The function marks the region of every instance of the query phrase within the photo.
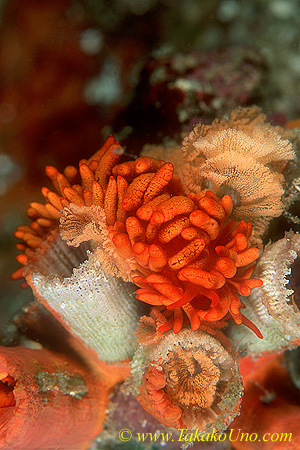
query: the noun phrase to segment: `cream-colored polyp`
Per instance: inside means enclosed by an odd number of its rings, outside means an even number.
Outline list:
[[[45,275],[39,271],[31,273],[27,278],[29,283],[40,301],[61,316],[61,322],[71,329],[73,333],[82,339],[86,345],[94,349],[102,360],[109,362],[121,361],[132,357],[136,346],[136,336],[135,332],[137,323],[142,313],[141,308],[141,303],[136,300],[134,296],[135,286],[105,272],[97,256],[97,251],[89,256],[88,260],[82,263],[78,268],[73,270],[72,276],[62,279],[55,275]]]
[[[226,194],[230,194],[234,202],[232,217],[238,220],[250,221],[253,228],[253,236],[259,240],[266,230],[272,218],[280,216],[291,203],[282,201],[282,195],[288,190],[287,181],[281,173],[287,162],[295,160],[296,155],[292,144],[288,139],[284,139],[285,131],[279,127],[275,127],[270,124],[259,108],[254,106],[249,108],[238,108],[232,111],[228,120],[221,120],[217,119],[210,125],[198,124],[183,141],[182,147],[174,147],[166,149],[148,146],[144,149],[143,154],[164,159],[168,158],[174,165],[175,171],[179,176],[187,194],[191,192],[198,193],[206,189],[210,189],[220,197]]]
[[[172,402],[183,410],[182,419],[188,429],[196,429],[200,432],[212,430],[224,431],[238,413],[243,388],[237,362],[220,343],[216,338],[200,330],[194,331],[186,328],[175,334],[171,331],[164,333],[158,342],[151,344],[144,343],[139,345],[134,355],[132,363],[132,384],[137,391],[142,383],[144,374],[150,365],[156,367],[166,376],[166,393],[170,387],[170,379],[174,379],[173,371],[184,369],[191,375],[185,378],[179,377],[179,384],[183,392],[187,389],[184,400],[180,401],[168,392]],[[199,374],[204,376],[209,360],[211,379],[209,383],[200,383],[197,388],[193,389],[193,382]],[[170,370],[168,366],[171,358],[176,361],[174,367]],[[204,397],[209,401],[207,406],[201,406]],[[188,400],[193,396],[193,401]],[[189,391],[189,385],[192,386]]]

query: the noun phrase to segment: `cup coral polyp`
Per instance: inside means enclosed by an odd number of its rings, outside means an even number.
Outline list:
[[[46,204],[32,203],[27,213],[33,220],[31,227],[19,227],[16,236],[26,241],[18,247],[26,253],[19,256],[19,261],[26,266],[33,259],[37,248],[49,233],[57,231],[58,220],[60,220],[60,235],[71,245],[78,246],[80,242],[92,240],[96,242],[104,227],[108,227],[107,237],[112,244],[103,243],[107,254],[114,254],[116,269],[127,280],[132,281],[140,287],[136,292],[136,297],[143,302],[161,308],[168,321],[160,327],[160,332],[172,329],[177,334],[188,319],[194,331],[206,324],[212,325],[217,322],[233,318],[237,324],[243,323],[261,337],[259,330],[240,311],[244,306],[237,294],[248,297],[253,287],[262,286],[260,280],[250,278],[254,268],[253,264],[259,255],[259,249],[250,246],[251,224],[243,221],[239,223],[230,218],[233,206],[232,198],[225,194],[220,200],[211,190],[186,196],[172,164],[148,157],[141,157],[133,161],[117,164],[122,150],[111,135],[102,148],[88,160],[81,160],[79,170],[69,165],[62,174],[52,167],[46,169],[58,193],[43,188]],[[99,214],[94,211],[95,207],[101,208],[105,214],[106,223],[98,223]],[[13,277],[18,277],[24,274],[21,268]],[[124,263],[127,268],[127,278],[124,274]]]
[[[238,413],[242,393],[243,389],[237,363],[224,346],[215,338],[201,330],[193,331],[187,328],[183,329],[175,335],[171,330],[159,336],[153,341],[153,332],[155,328],[155,318],[153,322],[151,331],[151,318],[142,317],[139,323],[138,332],[140,343],[132,362],[133,385],[138,392],[138,399],[144,408],[166,426],[179,429],[198,429],[200,433],[214,428],[218,431],[225,428]]]
[[[180,184],[173,174],[173,165],[162,161],[154,163],[150,158],[143,157],[130,164],[124,163],[113,167],[113,174],[118,177],[121,172],[129,184],[122,198],[122,206],[126,213],[124,219],[116,221],[110,228],[109,234],[118,252],[127,260],[135,260],[141,275],[133,275],[132,280],[142,288],[136,291],[136,298],[151,305],[166,307],[164,314],[170,319],[158,330],[166,331],[172,328],[175,333],[179,332],[184,323],[184,314],[188,317],[193,330],[197,330],[203,321],[211,323],[232,317],[238,325],[243,323],[251,328],[261,338],[260,331],[239,312],[244,306],[237,294],[248,297],[252,288],[263,285],[260,280],[250,278],[254,268],[253,262],[259,257],[259,249],[249,246],[249,239],[251,235],[251,224],[241,221],[238,225],[235,220],[230,220],[233,204],[230,195],[224,195],[220,200],[210,191],[198,194],[182,195],[173,195],[174,189],[180,191]],[[150,172],[139,175],[140,159]]]

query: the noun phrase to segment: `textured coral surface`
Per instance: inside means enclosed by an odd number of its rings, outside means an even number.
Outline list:
[[[21,313],[21,306],[33,299],[31,291],[9,281],[9,274],[17,270],[15,279],[26,274],[29,284],[35,283],[35,293],[67,328],[96,349],[103,359],[131,358],[137,348],[158,349],[170,333],[177,343],[187,330],[197,336],[208,332],[234,360],[247,353],[258,359],[242,369],[246,392],[237,426],[246,432],[293,432],[293,441],[264,444],[266,449],[298,448],[298,428],[299,388],[292,388],[281,362],[266,363],[260,352],[280,351],[299,345],[299,238],[299,165],[290,148],[299,156],[299,122],[292,122],[287,129],[269,127],[267,119],[258,114],[257,124],[247,137],[239,127],[223,131],[211,128],[211,122],[233,125],[232,108],[255,105],[261,107],[273,126],[299,117],[299,4],[294,0],[259,1],[190,0],[186,2],[114,0],[110,2],[87,0],[58,1],[12,0],[1,2],[0,53],[0,270],[1,274],[0,335],[1,345],[38,347],[40,352],[59,352],[63,362],[79,350],[69,348],[70,334],[45,313],[45,319],[31,306]],[[108,413],[105,429],[91,445],[92,450],[120,450],[154,448],[178,449],[180,432],[173,431],[173,442],[139,442],[137,432],[169,431],[161,424],[167,418],[177,421],[195,418],[191,412],[197,403],[210,411],[204,418],[211,419],[220,395],[227,392],[219,377],[230,375],[208,352],[192,349],[193,356],[186,355],[183,345],[149,359],[136,383],[118,387],[108,406],[108,392],[130,372],[126,366],[116,376],[100,367],[106,400],[92,417],[102,416],[93,433]],[[110,153],[105,170],[98,170],[89,158],[112,131],[123,147],[113,147],[120,154]],[[163,161],[145,172],[130,172],[144,144],[159,144],[159,155],[150,155]],[[69,446],[73,433],[66,435],[81,415],[77,409],[73,420],[41,421],[44,428],[56,423],[55,447]],[[45,395],[57,394],[58,402],[75,400],[59,374],[55,381],[42,378]],[[13,381],[2,371],[1,399],[6,408],[14,408]],[[195,442],[194,449],[257,448],[227,440],[223,442]],[[20,223],[28,223],[18,230],[21,269],[14,262],[12,233]],[[192,159],[176,165],[184,131]],[[297,387],[299,355],[287,366]],[[131,441],[121,442],[118,432],[125,427],[134,433]],[[240,387],[225,398],[237,400],[230,405],[233,412],[240,399]],[[145,389],[139,398],[152,412],[148,415],[136,398],[140,381]],[[26,361],[21,367],[26,380],[36,367]],[[92,423],[82,421],[73,434],[87,431]],[[40,448],[45,433],[31,442],[30,449]],[[263,245],[269,242],[253,276],[250,270],[262,253]],[[143,205],[157,199],[156,209],[146,213]],[[138,287],[126,284],[130,279],[140,284],[136,299],[132,293]],[[45,165],[52,165],[47,171],[52,183],[42,177]],[[178,414],[181,401],[190,412]],[[229,215],[228,194],[233,199],[233,211]],[[88,283],[82,284],[83,272],[90,274]],[[183,182],[181,188],[169,161]],[[29,210],[30,220],[26,222],[27,205],[34,200]],[[145,314],[139,323],[137,343],[135,333],[138,319]],[[96,299],[110,298],[114,306]],[[227,150],[215,156],[214,147]],[[243,251],[249,257],[239,266]],[[128,190],[123,203],[116,201]],[[206,386],[207,397],[203,396],[201,385]],[[260,150],[269,154],[263,161]],[[108,172],[118,162],[120,168]],[[260,278],[265,286],[257,285]]]

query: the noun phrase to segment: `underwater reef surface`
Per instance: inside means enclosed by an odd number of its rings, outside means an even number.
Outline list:
[[[204,1],[201,10],[190,0],[185,11],[164,1],[119,2],[59,1],[10,0],[2,3],[0,106],[1,279],[3,288],[1,296],[1,447],[25,449],[56,447],[71,449],[179,448],[193,444],[195,449],[252,449],[260,438],[262,448],[299,448],[297,421],[299,410],[299,263],[299,122],[286,120],[299,117],[297,53],[298,5],[291,0],[262,2]],[[14,262],[12,231],[16,230],[18,254],[19,270]],[[19,284],[8,280],[11,272],[31,289],[19,289]],[[44,186],[44,165],[50,182]],[[31,434],[33,427],[40,427],[40,435]]]
[[[197,125],[178,147],[146,146],[140,157],[120,163],[124,150],[111,134],[95,155],[80,161],[78,167],[69,165],[61,172],[51,165],[45,168],[54,188],[42,188],[43,202],[31,202],[27,212],[32,224],[18,226],[14,236],[20,240],[17,259],[21,266],[12,275],[12,279],[23,279],[23,287],[30,286],[38,303],[44,306],[66,331],[66,340],[78,346],[94,376],[94,384],[104,396],[99,403],[88,383],[88,376],[81,375],[81,388],[72,390],[74,423],[87,421],[92,408],[84,405],[85,397],[96,403],[98,429],[84,427],[87,435],[72,436],[79,447],[95,437],[104,428],[109,402],[109,395],[118,382],[125,382],[122,388],[130,404],[133,395],[163,430],[176,430],[173,439],[185,444],[192,439],[205,441],[213,435],[218,442],[231,441],[232,433],[226,434],[228,427],[243,410],[243,394],[254,381],[254,368],[272,352],[276,354],[299,346],[299,310],[292,280],[285,276],[297,277],[299,245],[299,235],[291,230],[281,239],[264,247],[263,242],[273,220],[286,212],[297,197],[299,181],[299,161],[298,132],[272,126],[258,107],[234,109],[228,119],[217,119],[210,125]],[[45,407],[54,428],[55,404],[52,395],[57,391],[62,407],[72,379],[80,376],[57,369],[58,373],[38,362],[38,350],[33,350],[39,371],[33,378],[44,380],[37,388],[37,395],[43,396],[45,382],[50,396]],[[3,371],[4,407],[22,407],[16,390],[27,390],[14,370]],[[3,445],[15,441],[9,432],[15,414],[7,417]],[[30,427],[44,411],[42,405],[41,412],[23,421],[23,427]],[[120,429],[119,441],[134,438],[130,429]],[[29,328],[36,328],[39,320],[31,311],[33,304],[29,309]],[[74,442],[63,432],[67,441],[62,441],[58,434],[54,441],[68,448]],[[22,347],[19,352],[21,361],[27,353]],[[37,449],[45,445],[43,440],[37,440]],[[107,423],[114,423],[110,412]],[[165,152],[170,161],[161,160]],[[25,361],[24,369],[33,365]]]

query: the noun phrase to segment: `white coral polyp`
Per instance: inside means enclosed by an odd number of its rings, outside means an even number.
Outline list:
[[[254,215],[258,218],[261,216],[265,217],[278,216],[282,213],[283,207],[281,200],[281,196],[284,192],[282,185],[282,177],[278,174],[274,174],[266,167],[249,156],[242,155],[237,158],[236,153],[232,151],[227,151],[210,159],[201,166],[200,174],[211,182],[215,190],[219,192],[222,188],[222,196],[226,191],[226,187],[230,188],[234,192],[238,195],[235,206],[235,217],[239,220],[252,220]]]

